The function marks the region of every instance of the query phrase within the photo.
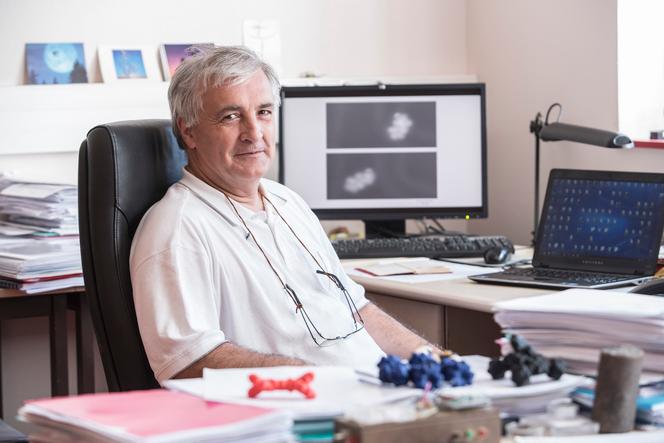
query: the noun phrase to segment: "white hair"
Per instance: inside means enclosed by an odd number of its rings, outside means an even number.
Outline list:
[[[186,127],[192,127],[198,124],[203,110],[203,96],[209,88],[224,85],[234,85],[244,82],[260,69],[264,72],[271,85],[276,107],[279,105],[279,97],[280,85],[276,73],[272,67],[260,59],[254,51],[242,46],[196,46],[191,48],[192,55],[186,58],[177,69],[172,79],[168,92],[169,103],[174,134],[180,145],[184,150],[185,146],[178,127],[178,120],[181,119]]]

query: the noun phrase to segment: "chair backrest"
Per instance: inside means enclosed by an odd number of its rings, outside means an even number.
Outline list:
[[[82,144],[79,155],[79,221],[81,250],[86,293],[109,389],[115,391],[152,388],[158,386],[148,362],[141,340],[135,313],[129,269],[129,253],[133,236],[144,213],[164,195],[169,186],[181,178],[182,168],[186,163],[186,154],[179,148],[172,131],[170,120],[138,120],[101,125],[90,130]]]

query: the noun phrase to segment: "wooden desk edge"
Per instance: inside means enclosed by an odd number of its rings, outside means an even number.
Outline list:
[[[25,297],[45,295],[53,295],[73,293],[78,293],[85,292],[85,286],[77,286],[75,287],[65,288],[52,291],[46,291],[34,293],[28,293],[22,290],[14,289],[8,289],[4,288],[0,289],[0,298]]]

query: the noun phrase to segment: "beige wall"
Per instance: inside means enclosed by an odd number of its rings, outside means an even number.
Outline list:
[[[490,216],[488,220],[474,221],[469,225],[472,232],[503,233],[519,243],[529,242],[533,216],[534,140],[527,127],[538,111],[544,113],[552,102],[560,102],[564,109],[562,120],[569,123],[618,130],[617,0],[525,0],[499,1],[469,0],[467,13],[468,45],[468,69],[487,85],[487,101]],[[664,172],[664,152],[651,150],[618,151],[564,142],[542,143],[541,193],[543,197],[549,170],[554,167],[565,168],[659,171]]]
[[[223,0],[159,1],[99,0],[69,0],[54,2],[39,0],[0,0],[0,52],[4,59],[0,66],[0,85],[14,85],[23,83],[24,69],[23,47],[26,42],[79,41],[84,43],[89,74],[93,81],[100,81],[95,48],[101,44],[142,44],[155,46],[165,42],[212,41],[219,44],[240,44],[242,40],[241,29],[243,19],[278,19],[281,26],[283,77],[296,77],[306,71],[337,77],[370,76],[404,76],[461,74],[466,72],[466,57],[465,2],[461,0],[280,0],[253,0],[238,2]],[[19,172],[39,179],[72,182],[76,181],[76,154],[21,155],[0,156],[0,171]]]

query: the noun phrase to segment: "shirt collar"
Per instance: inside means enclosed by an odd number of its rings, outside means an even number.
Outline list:
[[[236,226],[241,224],[240,220],[224,194],[211,186],[191,173],[185,168],[183,168],[183,175],[179,183],[183,185],[204,203],[227,220],[232,225]],[[285,205],[288,200],[285,192],[279,185],[272,181],[267,179],[261,179],[259,187],[274,205],[279,209]],[[267,207],[271,203],[266,203]]]

